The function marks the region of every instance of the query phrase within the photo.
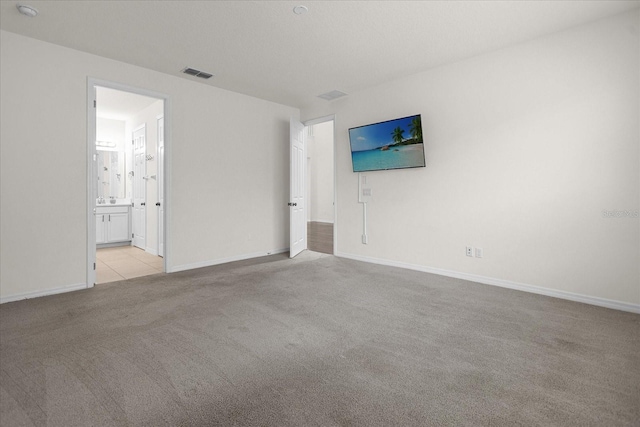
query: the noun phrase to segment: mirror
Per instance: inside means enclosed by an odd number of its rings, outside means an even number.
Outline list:
[[[112,197],[117,199],[121,199],[125,198],[126,192],[126,182],[127,178],[125,152],[119,151],[109,151],[97,150],[97,191],[96,193],[98,198],[102,197],[108,201]]]

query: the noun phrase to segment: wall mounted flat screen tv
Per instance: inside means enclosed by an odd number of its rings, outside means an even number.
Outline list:
[[[420,114],[348,129],[352,158],[353,172],[425,167],[425,157]]]

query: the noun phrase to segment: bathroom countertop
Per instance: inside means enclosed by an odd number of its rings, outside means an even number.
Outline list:
[[[108,203],[100,204],[96,204],[95,206],[96,208],[103,207],[114,207],[131,206],[131,202],[117,202],[114,204]]]

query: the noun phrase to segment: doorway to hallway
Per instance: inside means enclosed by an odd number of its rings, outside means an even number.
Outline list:
[[[312,251],[329,254],[334,254],[333,245],[333,223],[329,223],[313,221],[309,221],[307,224],[308,249]]]
[[[334,224],[335,220],[334,193],[334,120],[330,120],[306,126],[308,130],[307,161],[307,246],[309,250],[329,254],[334,254]]]

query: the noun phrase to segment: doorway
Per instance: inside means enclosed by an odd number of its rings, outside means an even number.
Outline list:
[[[306,181],[307,195],[307,243],[308,249],[317,252],[329,254],[334,254],[334,235],[333,231],[335,219],[334,198],[334,121],[330,120],[315,124],[307,125],[308,132],[307,159],[307,177]]]
[[[169,211],[167,189],[169,153],[169,135],[165,135],[169,124],[168,107],[169,100],[166,95],[89,78],[88,87],[88,154],[88,252],[87,280],[88,286],[167,271],[167,258],[169,247],[166,217]],[[107,157],[111,160],[101,160]]]
[[[290,123],[290,200],[288,204],[290,208],[290,257],[292,258],[305,249],[332,254],[337,253],[337,228],[335,172],[335,116],[327,116],[302,123],[292,117]]]

